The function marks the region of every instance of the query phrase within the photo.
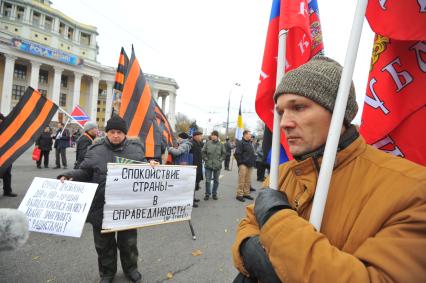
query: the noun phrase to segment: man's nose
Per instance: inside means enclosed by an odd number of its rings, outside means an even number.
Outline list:
[[[292,116],[291,113],[287,112],[285,112],[281,115],[280,122],[280,127],[283,129],[293,128],[295,125],[293,114]]]

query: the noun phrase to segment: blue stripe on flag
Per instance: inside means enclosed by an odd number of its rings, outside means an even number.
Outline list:
[[[277,17],[279,17],[280,13],[280,2],[282,1],[278,0],[273,0],[273,2],[271,10],[270,21]]]
[[[279,164],[282,164],[288,161],[289,161],[289,159],[285,151],[285,150],[281,144],[280,145],[280,157]],[[266,160],[269,165],[271,163],[271,159],[272,149],[271,149],[268,154],[267,160]]]

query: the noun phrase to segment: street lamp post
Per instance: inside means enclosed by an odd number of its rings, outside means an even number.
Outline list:
[[[228,100],[227,115],[226,130],[225,134],[225,138],[228,138],[229,128],[229,119],[230,103],[230,97],[234,86],[242,86],[238,83],[234,83],[231,88],[230,92],[229,93]]]

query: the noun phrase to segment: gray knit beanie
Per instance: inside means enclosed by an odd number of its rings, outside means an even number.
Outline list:
[[[287,73],[277,87],[274,97],[275,103],[279,96],[285,94],[294,94],[306,97],[314,101],[328,110],[332,113],[333,111],[343,67],[337,62],[330,58],[323,56],[316,56],[303,65]],[[355,89],[352,81],[344,118],[345,125],[350,125],[358,110],[355,95]]]
[[[94,122],[89,122],[91,121],[87,122],[86,122],[83,128],[83,131],[86,132],[92,129],[97,128],[98,128],[97,124]]]

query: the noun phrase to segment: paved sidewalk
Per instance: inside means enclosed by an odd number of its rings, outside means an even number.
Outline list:
[[[218,194],[219,200],[204,201],[204,183],[196,194],[201,200],[198,208],[193,209],[192,220],[198,240],[193,241],[187,222],[173,224],[161,225],[138,230],[138,241],[140,265],[139,269],[143,277],[143,282],[232,282],[237,273],[233,266],[230,249],[235,236],[235,230],[238,223],[244,214],[245,206],[251,202],[242,203],[235,200],[237,177],[237,170],[235,162],[232,171],[226,171],[222,169]],[[98,282],[98,276],[97,257],[94,246],[91,225],[86,224],[81,238],[73,238],[37,233],[31,233],[28,241],[23,248],[15,251],[0,252],[0,282],[29,282],[33,283],[74,282]],[[20,195],[16,198],[6,198],[0,195],[0,207],[17,208],[35,176],[54,178],[65,170],[43,169],[36,169],[35,161],[31,160],[32,147],[14,163],[12,171],[12,189]],[[72,168],[75,158],[75,149],[67,149],[68,168]],[[119,262],[118,272],[114,282],[128,282],[122,273]],[[256,172],[252,177],[254,187],[259,188],[262,184],[256,181]],[[54,167],[54,150],[50,155],[49,167]],[[192,252],[199,250],[203,253],[198,256],[193,256]],[[168,281],[167,275],[170,271],[174,277]]]

